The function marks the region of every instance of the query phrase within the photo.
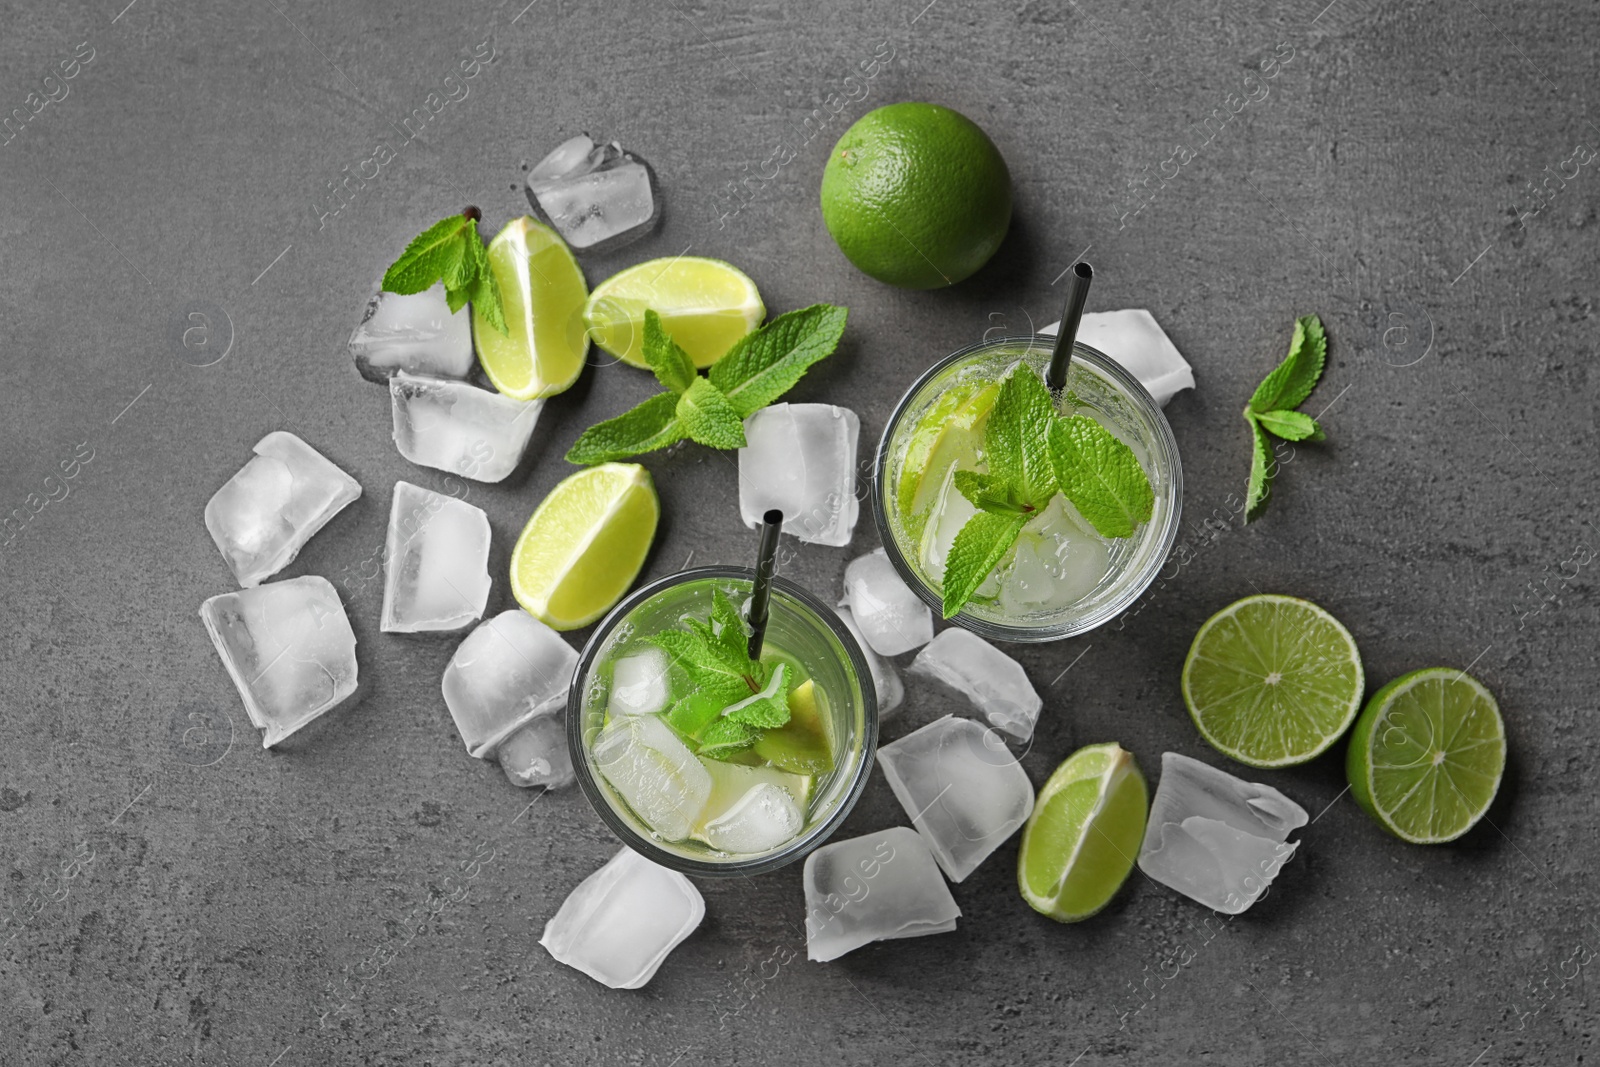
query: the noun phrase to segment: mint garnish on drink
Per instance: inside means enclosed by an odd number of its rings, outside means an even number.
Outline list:
[[[984,430],[985,472],[960,470],[955,475],[955,486],[978,511],[958,531],[948,555],[942,589],[944,618],[951,618],[971,599],[988,575],[1004,560],[1029,520],[1041,513],[1059,491],[1104,538],[1126,538],[1152,516],[1154,489],[1131,449],[1097,421],[1084,415],[1059,416],[1044,381],[1025,364],[1019,364],[1005,377]]]
[[[701,376],[688,356],[665,331],[655,311],[645,312],[642,355],[666,392],[653,396],[626,413],[588,428],[565,456],[569,462],[587,465],[613,461],[662,448],[686,438],[719,450],[744,447],[743,420],[773,402],[795,385],[810,366],[834,352],[843,331],[848,310],[823,303],[787,313],[740,339]]]
[[[737,607],[722,591],[715,591],[709,620],[686,619],[686,630],[668,630],[647,639],[667,653],[676,668],[686,675],[693,691],[667,710],[667,722],[693,750],[710,758],[720,758],[756,743],[763,730],[784,726],[790,719],[788,695],[792,679],[791,667],[781,662],[771,667],[748,657],[748,634]]]
[[[448,305],[453,314],[470,300],[479,312],[502,333],[509,333],[504,317],[498,285],[490,270],[487,252],[475,225],[482,215],[477,208],[469,206],[460,213],[439,221],[410,242],[402,254],[385,272],[381,285],[384,290],[400,295],[418,294],[443,281]]]
[[[1275,465],[1268,433],[1288,441],[1323,440],[1325,435],[1315,419],[1295,409],[1309,397],[1323,373],[1326,353],[1326,336],[1319,317],[1312,315],[1297,318],[1288,355],[1257,387],[1243,413],[1252,430],[1253,450],[1246,502],[1246,522],[1257,518],[1269,497]]]

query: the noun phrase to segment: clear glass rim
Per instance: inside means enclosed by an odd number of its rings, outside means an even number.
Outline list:
[[[1182,471],[1176,440],[1161,408],[1140,381],[1122,365],[1099,350],[1075,340],[1073,358],[1082,359],[1112,380],[1153,417],[1157,448],[1170,472],[1172,504],[1159,535],[1159,545],[1119,595],[1088,613],[1058,623],[1035,626],[1008,625],[974,615],[965,608],[947,621],[989,639],[1020,643],[1049,643],[1086,633],[1117,617],[1141,597],[1159,574],[1177,538],[1182,508]],[[875,464],[872,498],[873,514],[884,549],[899,575],[938,616],[942,613],[942,596],[927,584],[903,554],[893,534],[889,516],[887,476],[891,442],[913,399],[935,378],[956,363],[991,349],[1022,346],[1048,350],[1056,344],[1054,335],[1023,334],[972,343],[935,362],[907,388],[888,419],[880,440]]]
[[[660,593],[689,582],[722,579],[754,581],[753,569],[728,566],[705,566],[668,575],[639,588],[614,607],[598,625],[581,652],[568,695],[566,730],[571,760],[580,789],[599,817],[627,847],[658,864],[685,874],[714,877],[757,874],[776,869],[803,857],[827,840],[850,813],[864,791],[874,765],[878,731],[878,710],[870,670],[860,647],[833,609],[807,590],[780,576],[774,578],[773,605],[783,598],[808,611],[842,643],[856,677],[862,703],[861,756],[854,777],[832,811],[782,848],[747,859],[711,860],[681,855],[641,835],[618,813],[592,771],[583,738],[583,696],[591,670],[608,637],[636,608]]]

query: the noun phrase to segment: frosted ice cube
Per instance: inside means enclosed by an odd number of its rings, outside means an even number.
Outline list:
[[[768,781],[753,786],[724,813],[705,824],[705,839],[712,848],[724,852],[742,854],[766,852],[787,842],[800,833],[804,822],[803,813],[787,790]]]
[[[444,700],[470,755],[484,759],[509,734],[533,718],[557,714],[564,706],[579,656],[575,650],[556,632],[521,609],[515,607],[481,623],[461,642],[445,669],[441,684]]]
[[[853,612],[855,622],[874,651],[885,656],[899,655],[926,644],[933,638],[933,621],[930,609],[905,582],[881,548],[851,562],[846,569],[844,579],[844,595],[840,603]]]
[[[649,982],[669,953],[698,927],[706,912],[702,896],[686,877],[650,861],[625,848],[574,889],[545,927],[540,943],[559,962],[579,970],[612,989],[637,989]]]
[[[209,635],[240,694],[252,724],[263,731],[263,747],[271,747],[340,704],[355,692],[358,673],[354,635],[335,588],[321,576],[303,576],[208,598],[199,611]]]
[[[491,584],[486,570],[491,532],[485,512],[460,500],[398,480],[395,486],[386,543],[385,582],[381,628],[387,632],[456,631],[482,616]]]
[[[1149,877],[1219,912],[1238,915],[1258,899],[1299,845],[1286,843],[1287,834],[1309,822],[1306,811],[1273,787],[1245,781],[1192,758],[1170,752],[1162,754],[1162,771],[1137,863]]]
[[[642,715],[659,713],[666,708],[669,696],[669,660],[660,648],[646,647],[619,659],[613,665],[612,680],[608,707],[612,714]]]
[[[823,846],[807,857],[804,867],[808,959],[820,962],[832,960],[873,941],[912,937],[953,931],[961,914],[922,836],[908,827],[894,827],[883,831]]]
[[[1027,776],[998,733],[970,719],[945,716],[878,750],[878,758],[893,792],[951,881],[961,882],[1026,821],[1033,808],[1034,791]]]
[[[760,410],[745,420],[746,447],[739,449],[739,493],[741,517],[748,527],[757,528],[767,510],[778,509],[786,515],[782,531],[810,543],[839,546],[849,544],[859,514],[855,486],[859,419],[853,411],[831,405],[777,403]]]
[[[1082,317],[1076,339],[1108,355],[1136,377],[1152,395],[1159,405],[1164,406],[1177,392],[1195,386],[1192,369],[1151,314],[1145,308],[1085,313]],[[1039,333],[1055,335],[1060,324],[1056,323],[1043,328]]]
[[[291,563],[305,543],[341,510],[361,495],[361,487],[355,480],[291,432],[277,431],[267,434],[254,447],[255,456],[210,498],[203,513],[207,529],[242,588],[251,588]]]
[[[559,712],[552,712],[533,719],[518,727],[497,746],[493,754],[507,778],[515,785],[525,788],[539,787],[558,788],[571,784],[575,777],[563,718]]]
[[[453,314],[448,306],[442,281],[420,293],[408,295],[379,291],[370,299],[363,318],[352,333],[348,348],[362,377],[381,384],[399,370],[445,378],[466,379],[475,365],[470,312],[466,306]]]
[[[912,675],[929,678],[954,688],[968,698],[982,713],[991,725],[1018,741],[1026,741],[1031,737],[1042,703],[1020,664],[985,640],[963,629],[952,627],[941,632],[919,652],[909,669]]]
[[[390,379],[394,441],[401,454],[413,463],[461,475],[483,482],[498,482],[510,475],[522,459],[545,400],[520,401],[459,381],[414,375],[401,371]]]
[[[711,778],[705,768],[660,717],[649,715],[627,715],[610,719],[594,743],[593,756],[596,767],[637,816],[665,841],[678,841],[687,837],[711,790]]]
[[[866,641],[848,607],[840,607],[836,614],[854,637],[868,665],[875,690],[879,723],[889,720],[903,703],[904,693],[903,682],[894,666],[876,653]]]
[[[660,214],[653,173],[645,161],[623,150],[614,142],[597,146],[585,133],[562,143],[529,171],[525,192],[539,215],[560,233],[570,246],[579,250],[611,250],[635,240],[650,231]]]
[[[1000,605],[1006,612],[1020,615],[1069,607],[1091,594],[1109,570],[1110,553],[1106,541],[1094,532],[1071,505],[1058,495],[1023,529],[1010,559],[1001,566]]]

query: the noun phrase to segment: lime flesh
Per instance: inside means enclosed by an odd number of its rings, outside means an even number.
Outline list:
[[[974,381],[958,384],[939,397],[920,418],[907,445],[896,495],[903,521],[912,537],[919,536],[950,468],[964,461],[969,468],[981,452],[986,424],[998,393],[998,384],[988,381]]]
[[[1148,812],[1148,788],[1132,755],[1113,742],[1088,746],[1074,753],[1056,769],[1038,796],[1033,811],[1023,830],[1018,865],[1018,880],[1022,898],[1037,911],[1060,922],[1084,920],[1106,906],[1130,874],[1143,838]]]
[[[832,770],[834,762],[832,730],[824,703],[819,697],[813,681],[809,679],[789,692],[790,721],[781,727],[764,731],[751,749],[752,753],[782,770],[801,775],[820,776]]]
[[[736,342],[759,325],[767,313],[754,282],[735,267],[720,260],[683,256],[649,261],[616,274],[595,288],[582,313],[591,337],[604,350],[637,367],[647,367],[642,347],[645,310],[654,310],[660,318],[663,330],[685,351],[698,369],[710,366]]]
[[[1441,843],[1460,837],[1482,818],[1497,793],[1506,762],[1506,731],[1495,698],[1480,682],[1463,672],[1448,668],[1429,668],[1408,673],[1382,687],[1367,704],[1353,732],[1346,760],[1347,775],[1355,801],[1386,829],[1410,843]]]
[[[509,223],[488,245],[489,266],[497,283],[508,333],[503,334],[474,307],[473,336],[481,367],[500,393],[522,401],[555,394],[570,388],[582,370],[589,345],[582,314],[588,294],[583,275],[569,248],[556,232],[525,215]]]

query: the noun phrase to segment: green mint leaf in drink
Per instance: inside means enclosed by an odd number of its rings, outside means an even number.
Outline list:
[[[667,723],[678,734],[693,745],[698,745],[699,735],[707,726],[721,717],[726,702],[705,691],[695,691],[678,700],[667,712]]]
[[[1129,538],[1139,525],[1150,520],[1154,501],[1153,486],[1130,448],[1099,423],[1084,414],[1050,420],[1048,433],[1049,449],[1057,484],[1063,494],[1102,537]]]
[[[986,578],[1011,550],[1027,520],[1026,514],[1004,515],[981,511],[966,521],[954,539],[947,559],[942,589],[944,618],[951,618],[971,599]]]
[[[1031,514],[1026,507],[1017,500],[1012,486],[1007,481],[997,484],[986,475],[974,471],[958,470],[953,474],[955,487],[975,507],[983,511],[1009,515],[1026,515]]]
[[[728,398],[706,378],[695,375],[686,391],[676,399],[675,416],[684,433],[698,443],[718,449],[730,449],[743,448],[746,444],[742,418]]]
[[[452,312],[458,311],[469,299],[498,330],[506,331],[498,287],[489,269],[487,257],[476,223],[481,216],[476,208],[469,207],[460,214],[440,220],[410,242],[399,258],[386,270],[381,284],[384,290],[402,295],[421,293],[437,282],[444,283],[448,306]]]
[[[1313,418],[1298,411],[1286,410],[1275,410],[1255,414],[1255,421],[1263,428],[1283,439],[1291,441],[1309,440],[1323,440],[1325,435],[1321,428]]]
[[[1057,488],[1048,441],[1048,430],[1057,415],[1048,391],[1040,376],[1024,363],[1011,370],[1003,382],[985,428],[984,444],[991,490],[998,490],[1002,484],[1010,488],[1010,498],[1023,508],[1036,513],[1046,506]]]
[[[824,303],[786,313],[740,339],[708,369],[709,379],[728,399],[742,418],[776,401],[799,381],[809,367],[832,353],[837,346],[845,326],[847,309]]]
[[[1255,413],[1296,408],[1307,399],[1323,373],[1326,350],[1326,336],[1319,318],[1312,314],[1297,319],[1288,355],[1258,386],[1249,403],[1249,410]]]
[[[754,678],[759,679],[765,677],[761,665],[751,660],[748,655],[749,633],[739,608],[728,595],[719,589],[714,589],[709,622],[703,625],[695,621],[690,624],[703,628],[712,644],[730,661],[741,665],[741,669]]]
[[[710,759],[723,759],[754,744],[762,736],[759,729],[725,717],[719,717],[704,728],[698,738],[700,755]]]
[[[646,361],[660,383],[667,389],[676,394],[684,394],[696,381],[698,376],[693,363],[688,355],[663,329],[658,314],[652,310],[645,310],[643,337],[643,353]]]
[[[627,412],[589,427],[577,439],[566,454],[567,461],[578,465],[592,465],[624,459],[642,453],[664,448],[688,436],[676,418],[677,395],[670,393],[662,393],[651,397]]]
[[[1259,515],[1270,495],[1271,481],[1275,468],[1272,450],[1265,431],[1255,417],[1251,416],[1246,419],[1251,425],[1253,438],[1252,461],[1246,500],[1246,522],[1251,521]]]
[[[781,727],[789,721],[788,693],[791,670],[788,664],[780,663],[774,668],[771,677],[759,692],[726,707],[722,713],[725,718],[757,728],[765,729]]]

